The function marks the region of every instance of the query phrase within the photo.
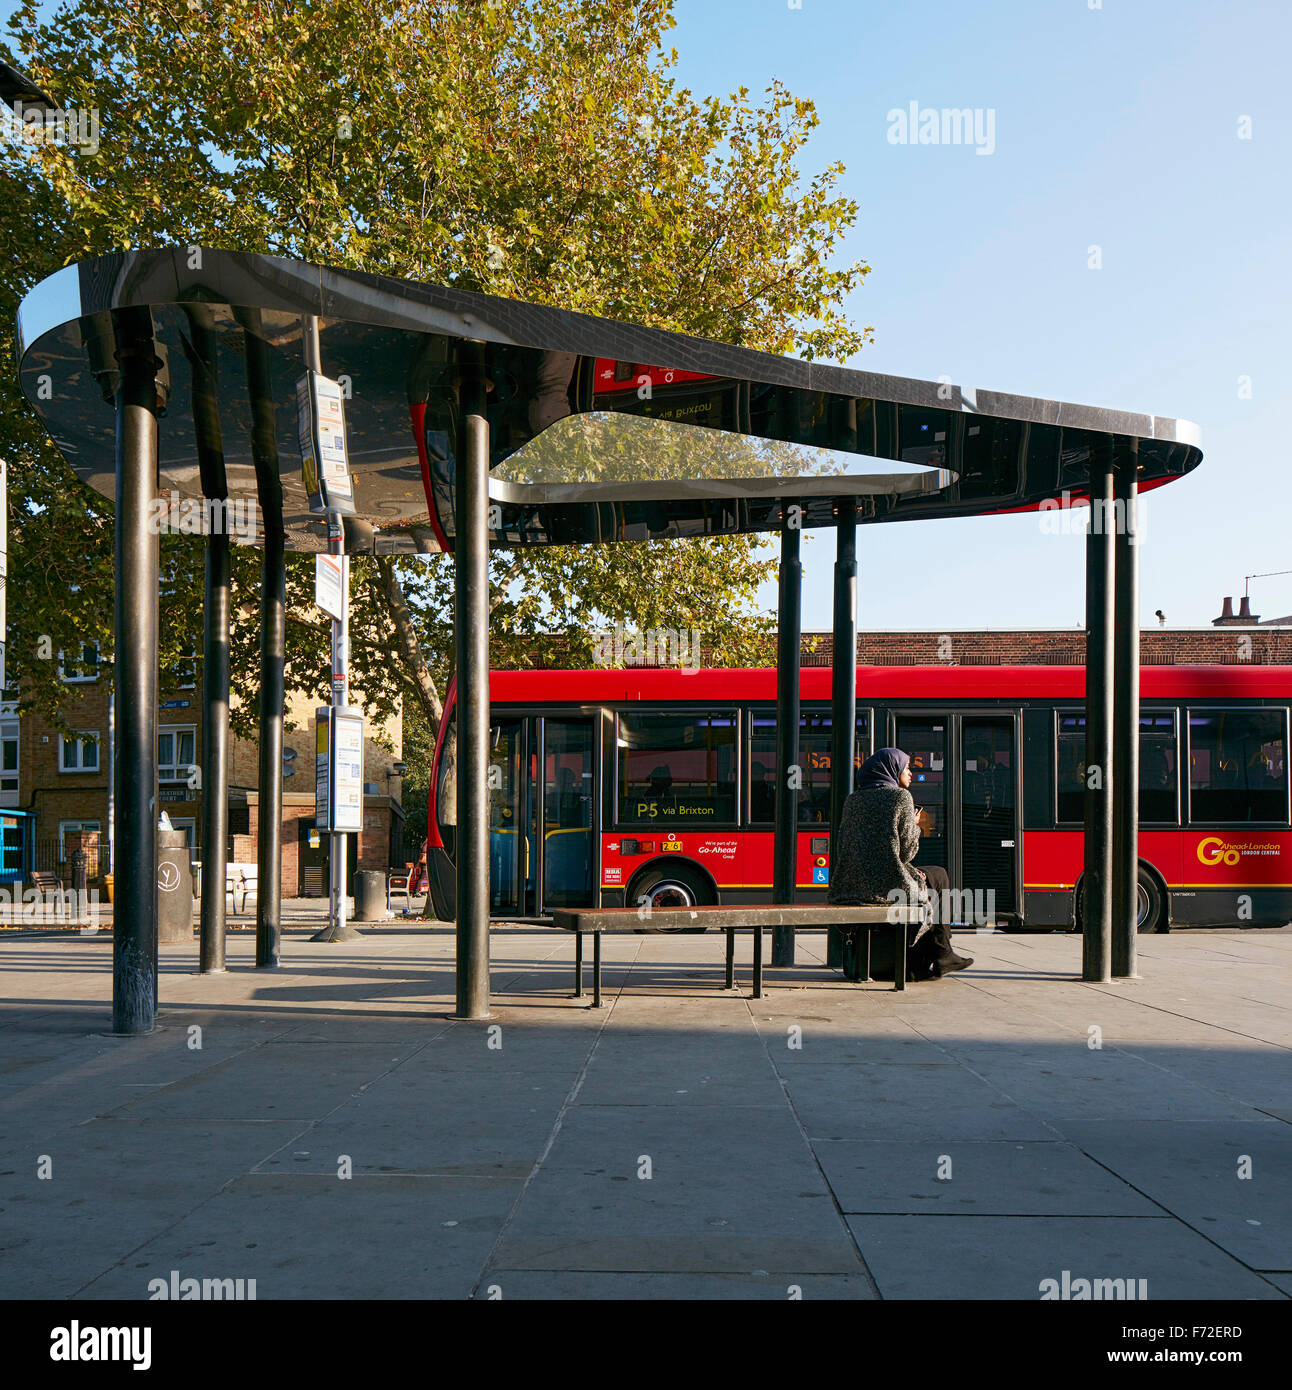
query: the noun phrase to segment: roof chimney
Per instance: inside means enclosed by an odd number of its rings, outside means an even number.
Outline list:
[[[1259,621],[1259,617],[1250,613],[1250,606],[1249,597],[1245,594],[1241,600],[1238,618],[1240,622],[1255,623]]]
[[[1233,611],[1232,604],[1232,597],[1224,597],[1222,611],[1219,617],[1213,620],[1213,625],[1222,625],[1231,624],[1236,621]]]

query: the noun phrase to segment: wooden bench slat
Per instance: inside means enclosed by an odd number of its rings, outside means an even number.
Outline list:
[[[924,909],[880,904],[859,906],[807,905],[758,906],[727,905],[690,908],[654,908],[644,917],[637,908],[555,909],[552,914],[553,925],[561,929],[591,932],[650,931],[650,925],[661,922],[670,927],[693,922],[716,926],[723,930],[745,930],[781,926],[875,926],[919,923],[924,920]],[[725,918],[739,918],[739,922],[727,922]]]

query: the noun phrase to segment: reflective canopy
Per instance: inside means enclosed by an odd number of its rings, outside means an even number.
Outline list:
[[[252,444],[253,409],[270,405],[288,544],[303,551],[326,548],[326,521],[309,510],[298,439],[296,382],[303,373],[302,317],[317,315],[323,373],[342,382],[356,517],[347,519],[347,550],[389,553],[452,549],[461,344],[483,343],[491,442],[491,543],[497,547],[780,530],[787,505],[801,505],[803,527],[835,525],[842,512],[872,522],[1034,509],[1050,499],[1085,497],[1093,452],[1136,451],[1141,491],[1188,472],[1201,461],[1198,430],[1191,423],[843,369],[465,291],[263,256],[195,248],[117,253],[71,266],[41,282],[23,301],[18,316],[22,389],[69,463],[88,485],[109,497],[115,493],[114,408],[123,310],[148,310],[163,404],[158,437],[160,488],[178,502],[226,493],[234,503],[258,494]]]

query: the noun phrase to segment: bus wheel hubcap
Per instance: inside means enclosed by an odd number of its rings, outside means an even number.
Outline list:
[[[694,905],[693,895],[685,886],[675,883],[661,883],[651,890],[651,906],[660,908],[679,907],[690,907]]]

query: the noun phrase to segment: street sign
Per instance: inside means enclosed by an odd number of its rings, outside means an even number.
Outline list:
[[[338,622],[343,621],[345,599],[348,583],[348,556],[316,553],[315,560],[315,604]]]
[[[298,436],[305,484],[311,512],[355,513],[354,495],[348,468],[342,387],[339,383],[313,371],[307,371],[297,382]]]
[[[363,805],[363,746],[364,718],[361,712],[333,707],[333,734],[332,829],[336,831],[362,831]]]
[[[316,827],[329,832],[357,832],[362,829],[363,811],[363,755],[364,717],[361,711],[338,707],[320,707],[316,711]]]
[[[330,829],[329,817],[331,706],[316,709],[316,824],[319,829]]]

